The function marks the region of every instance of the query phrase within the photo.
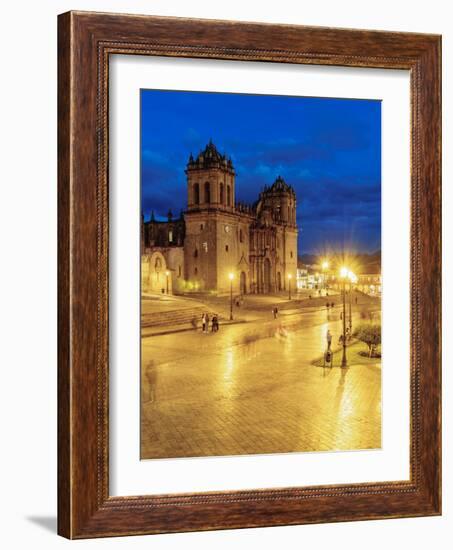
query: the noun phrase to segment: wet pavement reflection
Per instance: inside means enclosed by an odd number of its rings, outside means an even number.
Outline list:
[[[151,458],[274,453],[312,451],[349,450],[380,448],[381,443],[381,365],[354,365],[347,369],[316,367],[310,363],[324,351],[327,328],[337,339],[341,331],[339,319],[327,319],[324,311],[315,311],[288,325],[278,320],[267,323],[251,323],[222,327],[218,333],[189,332],[146,338],[142,340],[142,401],[141,458]]]

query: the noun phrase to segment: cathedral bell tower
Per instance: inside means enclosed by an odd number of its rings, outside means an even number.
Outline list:
[[[234,211],[235,199],[235,174],[231,158],[221,155],[211,140],[205,148],[195,159],[191,153],[185,172],[187,176],[188,211],[214,208],[223,210]]]
[[[231,159],[220,153],[211,140],[195,159],[191,154],[186,167],[188,201],[185,216],[186,233],[184,247],[186,282],[188,290],[221,290],[229,284],[227,277],[237,263],[237,217],[235,213],[235,173]]]

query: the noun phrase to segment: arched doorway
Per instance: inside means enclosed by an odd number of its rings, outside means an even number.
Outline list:
[[[268,293],[270,293],[271,285],[271,264],[269,259],[265,257],[264,264],[264,279],[263,292],[267,294]]]
[[[141,279],[142,285],[142,291],[163,294],[168,294],[172,293],[172,272],[168,266],[164,257],[161,252],[155,251],[150,255],[142,256],[142,275]]]
[[[281,291],[282,289],[282,283],[281,276],[281,272],[277,272],[277,285],[278,291]]]
[[[240,275],[240,291],[241,295],[243,295],[247,293],[246,282],[246,274],[243,270]]]

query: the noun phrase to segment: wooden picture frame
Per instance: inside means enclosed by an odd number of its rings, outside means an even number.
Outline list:
[[[441,514],[441,232],[441,84],[440,80],[441,38],[434,35],[325,28],[80,12],[70,12],[59,16],[58,37],[59,56],[58,149],[59,308],[58,313],[58,533],[69,538],[80,538],[251,527],[437,515]],[[109,442],[108,241],[108,104],[109,58],[110,54],[183,57],[398,69],[410,71],[411,93],[411,249],[410,468],[410,481],[187,494],[167,494],[155,496],[109,497]]]

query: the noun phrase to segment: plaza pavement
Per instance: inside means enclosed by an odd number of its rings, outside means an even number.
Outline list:
[[[380,362],[370,365],[354,365],[347,369],[316,367],[310,363],[324,352],[326,331],[329,327],[336,342],[342,330],[338,307],[328,318],[325,308],[312,307],[302,311],[287,309],[274,321],[267,310],[263,317],[242,324],[221,326],[219,332],[206,334],[194,331],[142,338],[142,357],[141,458],[156,458],[275,453],[313,451],[351,450],[380,448],[381,442],[381,373]],[[354,313],[354,324],[359,321],[359,313]]]

